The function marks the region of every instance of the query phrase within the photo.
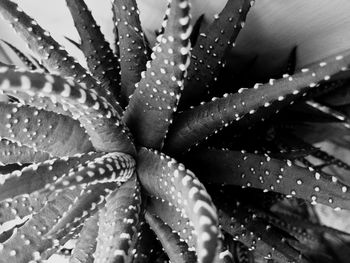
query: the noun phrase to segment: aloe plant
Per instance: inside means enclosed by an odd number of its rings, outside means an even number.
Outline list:
[[[115,51],[110,47],[83,0],[66,0],[81,40],[76,46],[85,54],[88,70],[82,66],[41,27],[11,0],[1,0],[0,12],[26,42],[36,57],[31,57],[5,41],[28,68],[24,69],[2,63],[0,69],[0,90],[8,99],[0,103],[0,158],[2,173],[0,177],[0,262],[42,262],[61,249],[68,240],[77,240],[70,257],[70,262],[249,262],[338,262],[343,259],[336,252],[337,245],[345,246],[347,234],[322,225],[313,211],[312,204],[321,203],[336,209],[350,209],[349,181],[332,172],[329,167],[350,170],[348,164],[327,152],[314,146],[315,142],[327,140],[346,145],[345,137],[349,128],[347,105],[349,96],[340,96],[347,86],[350,51],[332,56],[294,73],[297,48],[292,51],[286,67],[287,73],[280,78],[251,86],[249,77],[229,83],[224,81],[231,77],[227,53],[234,45],[254,2],[245,0],[228,0],[223,10],[207,28],[202,27],[200,17],[192,31],[189,0],[174,0],[170,2],[155,46],[151,47],[141,27],[136,0],[112,0],[113,20],[115,24]],[[15,219],[21,219],[20,223],[10,223]]]

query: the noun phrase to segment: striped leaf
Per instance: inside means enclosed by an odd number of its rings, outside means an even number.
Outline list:
[[[177,233],[172,232],[172,228],[167,225],[158,217],[154,216],[146,211],[145,216],[146,220],[156,234],[158,238],[162,244],[164,249],[172,262],[177,263],[193,263],[197,262],[196,256],[194,251],[190,251],[188,246],[186,242],[182,241]]]
[[[84,89],[57,76],[38,73],[15,71],[8,68],[1,68],[0,77],[2,81],[0,84],[0,90],[8,91],[6,90],[24,92],[32,96],[41,97],[46,97],[67,107],[72,113],[73,117],[81,122],[89,135],[92,143],[95,148],[100,151],[109,151],[107,152],[119,151],[134,154],[135,150],[129,133],[127,129],[120,119],[118,111],[114,108],[102,97],[98,97],[95,92]]]
[[[185,214],[181,212],[181,210],[167,201],[153,196],[148,198],[147,203],[146,210],[148,213],[157,217],[170,227],[171,227],[172,231],[177,233],[178,236],[187,243],[187,245],[190,249],[194,250],[196,246],[197,240],[194,229],[189,218]]]
[[[133,159],[128,155],[120,153],[111,153],[107,154],[90,152],[92,153],[81,155],[77,155],[73,157],[49,160],[38,164],[33,164],[22,169],[13,172],[9,174],[0,175],[0,200],[17,196],[23,194],[29,194],[44,189],[52,191],[56,189],[60,189],[77,185],[90,183],[113,182],[123,182],[129,179],[134,171],[135,163]]]
[[[139,216],[141,203],[141,198],[140,187],[135,175],[132,179],[125,183],[117,190],[112,193],[107,200],[106,207],[100,211],[99,229],[97,241],[97,246],[95,256],[97,262],[129,262],[133,256],[131,252],[135,244],[139,220]]]
[[[162,154],[150,151],[143,148],[139,150],[137,172],[142,186],[150,195],[154,195],[167,201],[183,211],[191,221],[195,229],[197,237],[197,245],[196,249],[199,262],[207,263],[212,261],[215,256],[217,244],[217,236],[218,234],[216,210],[212,202],[210,197],[203,186],[194,175],[181,164],[179,164],[174,160]]]
[[[190,106],[199,103],[202,99],[207,99],[211,89],[217,80],[219,75],[219,71],[224,67],[226,62],[224,58],[224,55],[227,49],[235,45],[236,39],[240,31],[243,27],[250,8],[254,3],[254,1],[246,0],[228,0],[224,8],[220,14],[216,15],[214,21],[204,31],[199,34],[196,44],[193,48],[191,54],[191,63],[188,69],[188,75],[184,83],[185,88],[182,94],[179,107]]]
[[[41,57],[45,67],[47,67],[50,71],[57,72],[62,76],[71,77],[80,82],[86,83],[88,86],[96,88],[97,87],[96,82],[86,71],[83,67],[79,64],[51,37],[49,33],[39,26],[35,20],[34,20],[18,7],[17,4],[9,0],[5,0],[0,2],[0,12],[3,17],[10,22],[18,33],[29,45],[29,46],[34,53]]]

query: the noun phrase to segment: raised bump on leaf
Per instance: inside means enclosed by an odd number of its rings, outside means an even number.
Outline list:
[[[84,0],[65,0],[70,11],[76,27],[81,39],[80,49],[82,50],[86,58],[89,69],[93,76],[100,81],[102,86],[106,89],[106,93],[120,101],[120,80],[119,63],[108,44],[105,40],[104,36],[85,3]]]
[[[41,162],[46,160],[50,158],[50,154],[46,152],[39,151],[34,149],[33,148],[22,145],[21,146],[17,143],[11,142],[12,141],[2,139],[1,141],[0,139],[0,165],[4,165],[14,163],[24,164],[25,163],[32,163]]]
[[[180,238],[177,233],[172,232],[172,228],[167,225],[158,217],[146,212],[145,214],[145,218],[148,223],[156,234],[158,238],[162,244],[171,262],[178,263],[193,263],[197,262],[195,253],[192,251],[190,251],[186,242],[180,240]]]
[[[132,262],[135,263],[146,263],[151,262],[152,254],[158,246],[159,248],[159,243],[156,238],[155,233],[151,230],[149,225],[145,222],[143,215],[142,216],[139,223],[138,234],[135,246],[135,253]]]
[[[98,213],[96,213],[86,220],[82,229],[79,235],[79,237],[73,250],[70,258],[68,263],[93,263],[94,259],[93,254],[95,250],[97,241],[96,240],[98,233],[98,219],[99,221]]]
[[[138,227],[141,202],[140,186],[135,175],[132,179],[125,183],[118,189],[108,196],[105,208],[100,211],[99,230],[95,255],[96,261],[101,263],[106,262],[128,262],[133,257],[131,251],[134,247],[137,235],[136,235]]]
[[[31,214],[40,210],[42,206],[47,200],[47,194],[32,193],[34,194],[18,196],[12,199],[7,199],[0,202],[0,228],[1,230],[1,225],[11,220],[16,219],[22,219],[27,216]]]
[[[260,258],[269,259],[282,260],[282,262],[289,262],[299,258],[300,254],[296,251],[288,244],[284,241],[283,243],[284,238],[279,234],[277,229],[273,228],[261,220],[255,218],[254,215],[245,211],[236,211],[229,213],[220,209],[219,210],[219,216],[220,224],[224,230],[232,236],[234,240],[242,242],[244,244]],[[303,262],[301,259],[296,262]]]
[[[288,196],[294,196],[315,203],[321,203],[336,208],[341,208],[350,209],[349,201],[350,197],[348,190],[348,186],[312,170],[312,168],[309,169],[297,166],[290,161],[283,161],[271,158],[267,155],[257,155],[244,152],[213,150],[208,150],[191,156],[191,161],[192,169],[201,175],[202,180],[209,182],[222,183],[237,185],[243,187],[251,187],[261,189],[267,191],[273,191],[282,193]]]
[[[159,36],[159,43],[153,48],[152,61],[147,64],[147,70],[142,75],[141,81],[137,83],[137,87],[132,97],[124,115],[124,119],[131,131],[135,136],[135,140],[142,145],[146,147],[158,149],[162,147],[168,128],[172,121],[172,117],[176,109],[180,94],[183,87],[183,80],[189,61],[190,44],[189,39],[189,35],[191,31],[188,0],[172,0],[170,9],[168,9],[169,17],[167,21],[167,26],[163,35]]]
[[[73,236],[74,233],[78,233],[83,226],[85,221],[96,213],[106,204],[106,197],[113,191],[120,187],[121,183],[119,182],[115,182],[111,183],[104,183],[90,184],[84,188],[80,187],[77,188],[75,193],[76,197],[73,203],[69,206],[67,210],[62,212],[60,216],[56,221],[56,224],[50,228],[45,237],[46,239],[55,240],[59,240],[59,245],[62,245]],[[52,251],[45,251],[43,254],[45,257],[53,253]],[[58,244],[55,244],[52,248],[53,250],[57,250]]]
[[[188,75],[185,80],[185,88],[181,96],[179,107],[182,107],[191,103],[197,103],[203,100],[203,95],[208,95],[208,93],[217,80],[221,68],[225,66],[224,55],[229,46],[234,46],[237,36],[244,25],[247,14],[254,1],[246,0],[228,0],[224,8],[220,14],[216,15],[214,21],[205,31],[200,33],[196,43],[191,52],[191,62],[188,71]]]
[[[339,71],[346,70],[350,63],[350,51],[348,50],[339,55],[330,57],[319,63],[314,64],[309,68],[303,69],[298,73],[291,76],[287,75],[280,79],[271,81],[263,85],[257,85],[250,89],[243,89],[235,94],[225,94],[222,98],[216,99],[192,109],[177,115],[169,134],[166,143],[166,152],[181,152],[225,127],[236,121],[240,120],[245,115],[249,114],[253,115],[257,112],[259,108],[268,108],[272,102],[285,100],[287,96],[293,97],[312,89],[317,86],[317,82],[324,80],[328,80]]]
[[[92,143],[96,150],[109,152],[118,151],[134,154],[135,150],[131,137],[127,128],[120,119],[119,112],[107,102],[105,98],[99,96],[92,90],[86,90],[58,76],[36,73],[17,71],[5,67],[0,69],[0,78],[2,81],[0,84],[0,90],[8,91],[18,91],[26,93],[32,96],[41,97],[46,97],[67,107],[68,107],[74,118],[79,119],[89,135]]]
[[[0,175],[0,200],[13,197],[22,194],[28,194],[43,189],[47,189],[52,190],[89,183],[116,182],[123,182],[129,179],[134,171],[135,163],[131,156],[121,153],[113,153],[105,154],[90,152],[92,153],[66,158],[49,160],[38,164],[33,164],[24,168],[20,171],[18,170],[8,174]]]
[[[44,248],[52,246],[52,240],[43,239],[43,235],[55,224],[57,219],[60,218],[62,211],[66,210],[76,197],[74,191],[67,189],[60,193],[60,195],[50,201],[22,227],[18,229],[11,237],[11,238],[1,245],[0,256],[0,263],[23,263],[28,262],[33,259],[41,259],[40,253]]]
[[[114,0],[112,9],[113,13],[113,19],[115,26],[116,49],[117,49],[119,53],[121,72],[121,78],[122,100],[125,105],[129,100],[129,96],[133,94],[135,89],[135,84],[141,80],[141,72],[146,71],[146,63],[149,59],[147,43],[141,27],[139,16],[139,11],[135,0]]]
[[[7,104],[5,103],[0,103],[0,133],[1,137],[25,146],[32,148],[34,153],[37,150],[49,153],[54,156],[65,156],[92,150],[93,148],[88,136],[85,132],[85,130],[80,127],[80,123],[66,116],[42,110],[38,110],[34,108],[14,103]]]
[[[17,6],[17,4],[9,0],[4,0],[0,2],[0,12],[4,18],[8,20],[12,24],[15,29],[29,45],[33,52],[40,56],[42,59],[45,67],[54,72],[58,72],[64,76],[68,77],[72,77],[77,81],[86,83],[89,87],[97,87],[96,82],[86,71],[83,67],[79,64],[53,39],[48,32],[44,30],[38,25],[36,21],[31,18]]]
[[[149,194],[157,196],[171,203],[178,208],[183,210],[185,214],[189,217],[195,229],[197,236],[197,251],[198,261],[203,263],[212,262],[216,252],[218,231],[216,210],[211,200],[204,187],[193,174],[182,165],[177,163],[172,159],[162,154],[150,151],[143,148],[140,149],[137,161],[138,163],[137,172],[142,186]]]
[[[254,210],[252,210],[250,206],[245,203],[245,199],[239,200],[233,196],[233,189],[227,191],[222,187],[215,186],[209,192],[213,193],[214,201],[218,207],[220,224],[223,230],[232,236],[234,240],[238,240],[247,246],[255,254],[256,258],[273,259],[277,261],[288,262],[305,262],[305,258],[302,257],[299,251],[295,250],[288,242],[291,238],[288,233],[285,233],[279,229],[272,226],[272,225],[258,217]]]
[[[180,238],[186,242],[191,249],[195,249],[197,240],[196,236],[194,232],[194,228],[191,223],[189,219],[180,209],[168,202],[159,198],[153,196],[148,198],[147,202],[146,211],[153,215],[158,217],[165,223],[171,227],[173,231],[176,231]]]

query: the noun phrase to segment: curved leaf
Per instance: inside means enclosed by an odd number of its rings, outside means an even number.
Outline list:
[[[300,259],[300,254],[295,250],[285,241],[285,237],[281,236],[277,229],[273,228],[261,220],[255,218],[253,214],[243,210],[235,208],[235,209],[226,211],[219,209],[219,220],[223,230],[230,234],[234,239],[239,241],[246,245],[252,251],[253,251],[256,257],[267,259],[272,259],[284,262],[308,262]]]
[[[80,48],[83,52],[86,58],[88,67],[90,71],[97,80],[101,82],[101,84],[106,90],[107,95],[116,98],[120,101],[120,80],[119,63],[105,39],[102,33],[88,8],[83,0],[65,0],[70,11],[76,27],[81,39],[81,43]]]
[[[170,227],[171,227],[172,231],[177,233],[181,239],[185,241],[190,249],[195,249],[197,241],[197,238],[195,234],[194,228],[191,223],[189,219],[180,209],[168,202],[159,198],[153,196],[149,198],[148,197],[146,211],[151,214],[157,217]]]
[[[193,170],[200,174],[202,180],[209,182],[222,183],[236,185],[243,187],[251,187],[261,189],[265,191],[273,191],[300,198],[308,200],[312,203],[321,203],[336,208],[341,208],[350,209],[349,203],[350,197],[347,186],[345,184],[338,182],[336,178],[325,177],[324,175],[314,171],[312,168],[308,169],[294,165],[290,160],[284,161],[271,158],[267,155],[261,155],[251,154],[244,152],[213,150],[206,150],[191,156],[190,162]]]
[[[162,243],[163,247],[168,255],[171,262],[178,263],[193,263],[197,262],[196,256],[194,252],[189,250],[188,246],[185,242],[180,240],[180,237],[176,233],[172,232],[172,229],[167,225],[158,217],[154,216],[147,212],[145,214],[145,218],[148,223],[156,234],[161,243]]]
[[[141,80],[141,72],[146,71],[146,63],[149,59],[147,48],[147,43],[141,27],[138,8],[135,0],[114,0],[112,9],[113,13],[113,19],[115,26],[116,49],[118,50],[120,58],[121,77],[122,100],[125,105],[129,100],[129,96],[133,94],[135,89],[135,84]]]
[[[57,76],[38,73],[25,72],[15,71],[5,67],[0,69],[0,78],[2,81],[0,84],[0,90],[8,91],[6,90],[24,92],[32,96],[41,97],[46,97],[67,107],[72,113],[74,118],[79,119],[89,135],[92,143],[95,148],[100,151],[105,151],[109,152],[118,151],[134,154],[135,150],[131,137],[127,129],[120,119],[120,116],[116,109],[111,106],[103,97],[99,97],[96,93],[82,88]]]
[[[112,193],[107,199],[106,207],[100,212],[99,230],[97,242],[97,246],[95,256],[97,262],[128,262],[132,257],[131,251],[135,244],[138,225],[141,202],[140,186],[135,175],[132,179],[125,183],[118,189]]]
[[[0,103],[0,134],[1,137],[25,146],[17,150],[26,149],[25,153],[30,154],[30,152],[41,151],[49,153],[54,156],[70,156],[75,154],[89,151],[93,149],[89,138],[84,129],[81,128],[79,122],[66,116],[42,110],[38,110],[32,107],[25,106],[20,104],[12,103],[8,104],[4,103]]]
[[[72,254],[69,260],[70,263],[93,263],[94,261],[93,253],[94,253],[96,247],[97,241],[96,241],[98,233],[98,219],[99,221],[98,213],[96,213],[86,220],[82,229],[79,235],[79,237],[72,252]]]
[[[177,115],[166,140],[166,152],[181,152],[234,122],[238,121],[247,114],[253,115],[258,112],[260,108],[269,108],[273,102],[286,100],[289,102],[293,101],[294,97],[313,89],[317,85],[316,83],[325,79],[327,80],[337,73],[342,70],[346,70],[350,62],[350,51],[346,51],[340,55],[326,59],[322,62],[314,64],[308,68],[291,76],[285,75],[283,79],[272,80],[268,83],[263,85],[257,85],[251,89],[241,89],[238,93],[232,94],[227,94],[220,98],[196,107]]]
[[[46,152],[39,151],[29,147],[15,143],[12,142],[8,140],[0,140],[0,165],[3,165],[15,163],[21,164],[28,163],[32,163],[41,162],[50,159],[50,154]]]
[[[147,71],[142,75],[142,79],[137,85],[136,89],[125,112],[124,119],[131,131],[135,136],[135,140],[143,146],[157,149],[161,148],[169,126],[172,120],[173,113],[176,109],[181,90],[183,87],[183,79],[188,65],[190,44],[189,39],[189,33],[191,32],[188,0],[173,0],[171,4],[170,10],[168,10],[169,16],[164,34],[160,36],[160,43],[154,47],[152,55],[152,60],[147,66]]]
[[[82,82],[91,87],[97,88],[96,82],[86,71],[86,70],[71,57],[67,53],[50,35],[50,34],[39,26],[36,21],[31,18],[23,11],[19,8],[17,4],[9,0],[5,0],[0,2],[0,12],[3,17],[10,22],[21,37],[26,41],[33,52],[40,56],[43,61],[45,67],[54,72],[58,72],[61,76],[72,77],[77,81]]]
[[[114,182],[124,182],[130,178],[135,168],[135,162],[131,156],[121,153],[111,153],[107,154],[90,152],[92,153],[66,158],[49,160],[42,163],[29,165],[20,171],[18,170],[8,174],[0,175],[0,200],[23,194],[29,194],[38,190],[47,189],[51,191],[58,189],[89,183]]]
[[[48,200],[47,194],[34,193],[29,195],[23,195],[16,197],[12,199],[7,199],[1,202],[0,203],[0,226],[5,223],[11,220],[18,219],[22,219],[27,216],[40,210],[45,202]]]
[[[52,240],[43,239],[43,235],[56,223],[57,219],[61,217],[61,212],[68,209],[69,205],[73,203],[76,196],[74,190],[64,190],[60,195],[50,201],[35,215],[23,226],[15,231],[11,238],[4,243],[0,245],[1,248],[0,253],[0,262],[3,263],[26,263],[33,259],[37,260],[41,258],[40,253],[45,248],[52,246]]]
[[[255,1],[245,0],[228,0],[224,8],[220,14],[216,15],[214,21],[205,31],[200,33],[196,43],[191,52],[191,62],[188,70],[188,74],[184,86],[185,88],[182,94],[179,107],[188,106],[191,104],[197,104],[204,99],[202,95],[208,95],[208,93],[217,79],[220,70],[225,64],[224,55],[226,51],[230,46],[234,46],[237,37],[244,24],[248,11]]]
[[[197,236],[197,249],[198,262],[208,263],[212,261],[216,253],[218,231],[216,210],[211,200],[204,187],[193,174],[182,165],[177,163],[172,159],[164,155],[157,152],[153,152],[142,148],[139,152],[137,162],[138,164],[137,171],[141,185],[149,194],[157,196],[171,203],[183,211],[190,219],[195,229]]]
[[[4,40],[1,41],[4,42],[18,57],[23,64],[30,70],[36,70],[37,68],[37,66],[23,53],[13,45],[8,42]]]
[[[61,216],[57,219],[56,224],[52,226],[46,234],[45,239],[52,240],[52,241],[59,240],[59,244],[55,244],[52,247],[53,250],[58,250],[59,246],[64,244],[76,234],[80,232],[83,227],[86,220],[103,208],[106,203],[106,198],[111,192],[120,187],[121,182],[109,182],[103,183],[91,184],[84,188],[80,187],[76,188],[76,198],[66,211],[61,211]],[[46,258],[56,251],[47,250],[42,253],[43,257]]]

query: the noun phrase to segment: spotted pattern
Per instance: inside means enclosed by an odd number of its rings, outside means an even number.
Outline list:
[[[48,68],[52,72],[56,72],[67,77],[72,77],[77,81],[86,83],[89,87],[96,87],[96,81],[88,74],[86,70],[71,57],[68,54],[50,35],[50,33],[41,28],[36,21],[29,17],[24,11],[19,8],[17,4],[9,0],[1,1],[0,7],[0,12],[4,19],[8,20],[21,37],[27,42],[32,51],[42,58],[44,66]]]
[[[98,213],[96,213],[86,220],[77,240],[76,244],[69,259],[71,263],[80,263],[84,262],[89,263],[93,263],[94,259],[93,254],[96,248],[98,232],[99,227],[98,222],[99,218]]]
[[[76,253],[72,260],[95,257],[97,262],[155,262],[165,255],[155,236],[159,238],[173,261],[186,261],[231,263],[241,259],[248,261],[252,253],[258,262],[267,260],[305,262],[298,246],[312,244],[314,236],[308,232],[326,231],[333,234],[339,234],[316,225],[307,225],[307,235],[300,223],[281,217],[277,220],[267,212],[265,202],[253,203],[243,194],[253,190],[257,196],[273,195],[270,190],[328,205],[348,208],[348,187],[336,177],[327,177],[302,155],[303,169],[290,160],[282,161],[257,153],[215,151],[212,157],[202,146],[196,156],[177,155],[203,178],[219,209],[220,218],[208,193],[193,173],[169,157],[142,146],[177,154],[186,151],[227,126],[238,123],[245,129],[299,99],[311,101],[312,97],[334,87],[329,81],[337,71],[346,70],[350,60],[349,51],[316,64],[292,76],[285,74],[282,79],[248,89],[240,89],[237,94],[229,94],[182,113],[178,109],[179,98],[184,88],[190,95],[183,97],[185,106],[197,104],[226,89],[214,90],[218,76],[226,62],[223,55],[227,49],[232,47],[253,2],[245,0],[229,0],[224,9],[198,38],[196,45],[190,48],[191,31],[188,0],[170,0],[161,30],[149,61],[150,50],[141,28],[136,1],[116,0],[112,2],[116,37],[116,53],[114,57],[87,8],[82,0],[67,1],[82,39],[82,48],[87,58],[91,75],[72,58],[33,20],[9,0],[0,0],[0,12],[16,29],[49,70],[61,75],[50,74],[37,63],[44,72],[28,72],[0,63],[0,89],[6,103],[0,104],[0,115],[5,125],[0,125],[0,159],[9,162],[5,155],[10,153],[12,159],[34,161],[37,153],[47,153],[50,160],[31,164],[19,170],[3,165],[9,172],[0,176],[0,226],[5,232],[0,233],[0,262],[41,262],[57,251],[67,240],[79,237]],[[28,221],[22,226],[11,227],[9,220],[28,217]],[[327,115],[333,115],[344,127],[345,116],[328,110]],[[231,238],[241,241],[251,254],[229,242]],[[266,203],[278,202],[286,195],[276,193]],[[229,184],[216,190],[208,182]],[[151,231],[144,219],[145,210],[147,219],[157,234]],[[342,164],[322,155],[327,163]],[[278,153],[281,160],[293,152]],[[141,210],[141,189],[145,198]],[[293,235],[296,239],[284,234],[283,229]],[[135,145],[127,125],[136,138]],[[193,89],[201,96],[191,94]],[[58,122],[59,129],[52,126]],[[240,189],[253,187],[261,189]]]
[[[46,160],[51,158],[50,154],[45,152],[39,151],[37,151],[32,148],[15,143],[8,140],[2,139],[4,140],[0,140],[0,166],[3,165],[15,163],[19,164],[39,162],[45,161]]]
[[[285,236],[281,235],[278,229],[258,218],[256,215],[249,207],[226,194],[220,194],[216,192],[214,201],[218,206],[219,221],[220,225],[225,232],[232,236],[235,241],[239,241],[248,247],[248,249],[254,252],[255,258],[256,260],[260,259],[273,259],[277,261],[288,262],[307,262],[301,257],[300,253],[290,246],[287,241]]]
[[[105,196],[118,186],[119,184],[105,183],[90,186],[85,189],[71,190],[67,188],[53,196],[38,213],[33,216],[24,226],[17,230],[14,236],[7,242],[3,246],[3,253],[0,262],[27,262],[32,259],[38,260],[50,256],[53,251],[70,239],[81,230],[84,220],[97,211],[105,202]]]
[[[172,229],[162,221],[159,217],[151,215],[150,213],[146,212],[145,217],[148,223],[157,235],[158,238],[162,244],[164,249],[172,262],[177,263],[182,263],[197,262],[196,256],[194,251],[190,251],[186,242],[182,241],[177,233],[172,232]]]
[[[66,116],[54,113],[15,103],[10,104],[0,103],[0,132],[0,136],[10,141],[20,142],[20,147],[26,147],[27,154],[25,151],[23,157],[24,158],[30,151],[35,152],[40,151],[47,152],[54,156],[61,156],[72,155],[77,153],[89,151],[93,149],[85,130],[80,127],[80,123]]]
[[[191,250],[195,250],[197,238],[196,237],[193,225],[187,215],[181,212],[181,210],[167,201],[162,199],[155,196],[151,196],[147,202],[147,206],[146,208],[149,213],[158,217],[166,224],[171,227],[172,231],[177,233],[181,239],[185,241]]]
[[[12,91],[16,90],[27,93],[28,95],[40,97],[41,96],[49,98],[55,103],[56,102],[68,107],[69,111],[71,111],[74,118],[79,120],[86,130],[94,147],[98,150],[103,151],[120,151],[134,154],[135,150],[128,130],[120,119],[118,111],[114,108],[102,97],[97,96],[95,92],[86,90],[76,85],[57,76],[35,73],[16,71],[4,67],[0,69],[0,90],[6,91],[8,90]]]
[[[240,89],[238,93],[230,94],[226,94],[220,98],[213,98],[211,102],[206,103],[177,115],[167,139],[167,152],[175,153],[181,152],[187,149],[201,141],[206,139],[211,135],[239,120],[246,115],[254,115],[259,108],[269,108],[274,101],[283,101],[288,96],[293,98],[310,90],[316,87],[318,82],[324,80],[329,80],[332,76],[340,71],[345,71],[350,63],[350,52],[349,50],[341,55],[333,56],[324,60],[324,62],[314,64],[308,68],[301,69],[301,71],[291,76],[287,74],[280,79],[276,80],[271,79],[269,82],[263,85],[256,85],[250,89]]]
[[[261,189],[264,191],[272,191],[282,193],[289,197],[297,197],[308,201],[313,204],[320,203],[330,206],[338,210],[339,208],[349,209],[349,199],[348,186],[338,181],[337,177],[327,177],[322,173],[315,171],[312,167],[306,168],[296,166],[291,160],[283,161],[272,158],[267,155],[258,155],[244,152],[233,151],[207,150],[191,158],[193,165],[192,169],[202,175],[201,179],[211,182],[220,183],[226,183],[240,186],[243,188],[247,188],[251,187]],[[218,164],[220,159],[220,164],[225,163],[224,166]]]
[[[5,198],[37,191],[41,189],[46,189],[52,191],[64,188],[88,183],[92,184],[110,182],[124,182],[128,180],[133,173],[135,165],[134,159],[130,156],[120,153],[112,153],[106,154],[92,152],[83,156],[81,154],[74,157],[55,159],[51,159],[42,163],[37,164],[33,164],[24,168],[5,175],[0,175],[0,201]]]
[[[180,93],[183,88],[183,80],[190,61],[189,59],[190,45],[189,38],[191,30],[189,11],[189,4],[187,0],[172,0],[171,7],[167,12],[169,16],[166,22],[167,26],[163,34],[159,36],[157,45],[153,48],[153,52],[151,56],[152,60],[146,64],[147,70],[141,74],[142,78],[140,82],[136,84],[136,89],[125,112],[124,119],[133,134],[135,134],[135,140],[143,146],[157,149],[161,148],[169,126],[172,121],[172,116],[175,111],[180,97]],[[149,129],[148,133],[141,132]]]
[[[43,204],[47,201],[46,195],[42,195],[38,193],[34,193],[29,195],[28,194],[15,197],[14,199],[9,198],[5,200],[0,202],[0,229],[6,228],[4,226],[8,221],[16,219],[22,219],[27,216],[41,209]]]
[[[182,164],[178,164],[175,160],[157,152],[153,152],[142,147],[139,152],[137,160],[139,164],[137,168],[139,179],[144,189],[151,195],[157,196],[171,203],[182,211],[182,213],[186,214],[193,224],[197,238],[197,245],[196,249],[198,258],[198,262],[212,262],[216,252],[218,230],[217,225],[217,221],[216,210],[209,196],[204,187],[198,180],[191,171],[185,169]]]
[[[141,78],[141,72],[146,71],[146,63],[149,59],[148,47],[146,41],[140,22],[139,15],[139,11],[135,0],[114,0],[112,9],[113,13],[113,19],[115,26],[116,48],[119,53],[120,58],[121,76],[121,82],[122,100],[124,104],[129,101],[129,96],[133,94],[135,89],[135,83],[139,82]]]
[[[106,207],[100,211],[99,232],[96,251],[94,255],[96,262],[104,263],[105,262],[129,262],[129,258],[131,258],[131,250],[136,240],[136,234],[139,221],[139,214],[141,207],[141,199],[140,186],[136,179],[136,175],[132,179],[125,183],[115,192],[114,192],[108,197]]]
[[[61,193],[60,198],[56,198],[50,201],[28,222],[21,228],[17,229],[9,241],[0,245],[1,254],[0,263],[11,262],[11,263],[20,262],[27,262],[35,258],[40,259],[40,253],[38,256],[38,251],[44,246],[50,246],[46,240],[42,240],[42,236],[49,230],[51,226],[55,224],[57,220],[61,217],[60,212],[66,210],[70,204],[74,202],[75,196],[74,192],[68,189]]]
[[[228,0],[224,8],[219,14],[214,16],[214,21],[202,33],[201,30],[195,46],[193,49],[191,56],[191,63],[188,70],[188,75],[184,83],[185,88],[182,94],[179,107],[182,108],[199,104],[200,100],[207,100],[210,95],[210,90],[218,79],[219,72],[225,65],[224,54],[226,50],[235,46],[236,39],[239,33],[244,26],[246,18],[251,6],[254,4],[254,1],[248,0]]]
[[[80,0],[66,0],[67,5],[71,13],[77,30],[81,39],[80,49],[83,51],[86,58],[88,67],[93,76],[98,80],[106,91],[108,100],[114,100],[115,97],[120,101],[120,83],[119,63],[117,58],[114,55],[109,45],[106,41],[101,31],[84,1]]]

